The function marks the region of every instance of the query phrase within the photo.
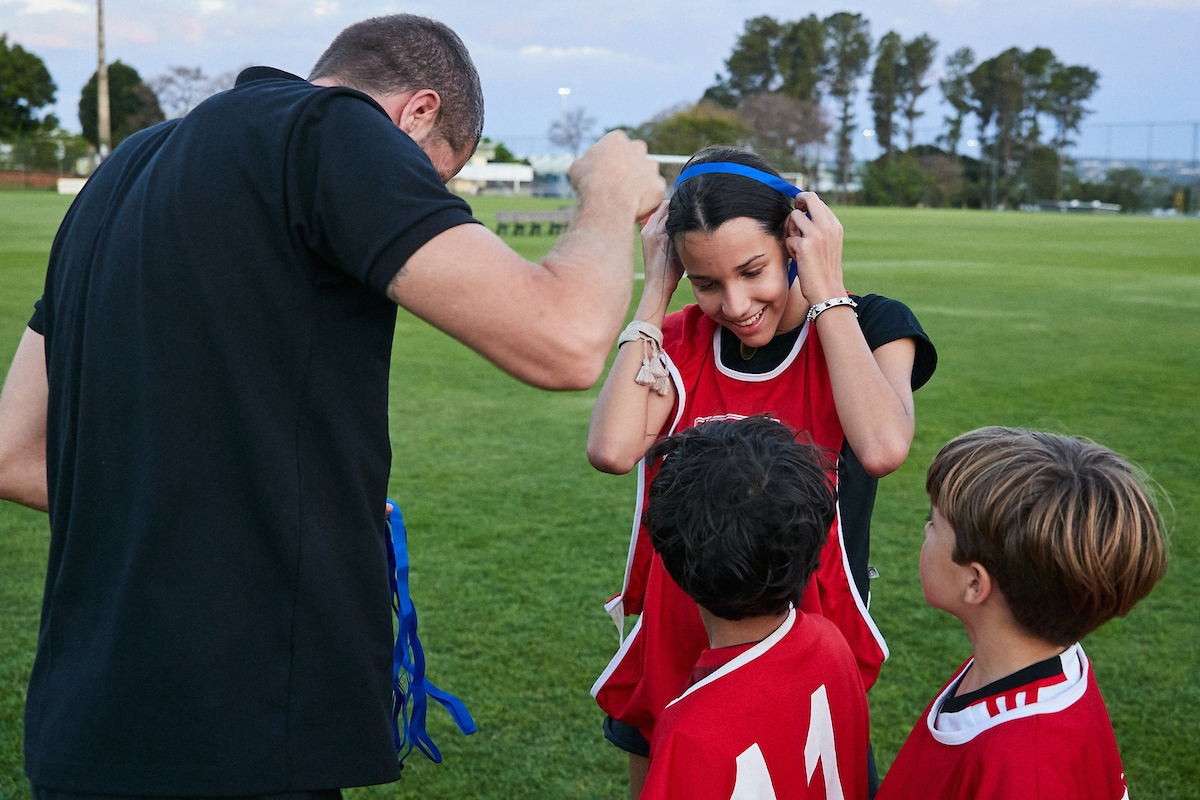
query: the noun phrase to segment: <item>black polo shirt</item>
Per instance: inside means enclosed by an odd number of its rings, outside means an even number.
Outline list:
[[[26,707],[26,769],[33,784],[66,792],[159,795],[245,795],[387,782],[399,776],[390,734],[391,623],[382,525],[390,456],[387,416],[388,372],[396,311],[384,289],[413,252],[446,228],[473,221],[467,204],[447,191],[427,157],[369,97],[353,90],[317,87],[286,73],[256,67],[186,116],[138,133],[123,143],[91,178],[65,218],[52,249],[42,308],[49,382],[48,453],[51,547],[39,641]]]

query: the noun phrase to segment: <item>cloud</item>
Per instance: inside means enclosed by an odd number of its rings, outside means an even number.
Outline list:
[[[495,36],[503,38],[526,37],[531,37],[536,34],[536,29],[535,25],[527,21],[502,20],[491,23],[488,28],[488,32]]]
[[[25,33],[20,36],[21,44],[29,48],[42,48],[73,49],[79,47],[80,43],[61,34],[49,34]]]
[[[1085,7],[1111,7],[1119,9],[1131,7],[1137,9],[1165,10],[1200,11],[1200,0],[1073,0],[1074,5]]]
[[[128,42],[141,45],[154,44],[161,40],[156,26],[143,19],[129,16],[114,16],[109,14],[106,9],[105,20],[106,35],[110,48],[120,42]]]
[[[340,3],[330,0],[318,0],[312,9],[315,16],[325,16],[336,13],[340,8]]]
[[[24,7],[18,10],[17,14],[42,14],[66,12],[80,14],[85,14],[91,12],[91,6],[76,0],[0,0],[0,5],[20,5]]]
[[[588,46],[566,47],[549,47],[542,45],[530,45],[520,49],[518,54],[528,57],[561,60],[578,60],[582,59],[595,60],[610,60],[616,58],[624,58],[622,54],[606,48]]]
[[[209,14],[218,12],[224,10],[227,5],[221,0],[200,0],[199,5],[199,10],[201,14]]]

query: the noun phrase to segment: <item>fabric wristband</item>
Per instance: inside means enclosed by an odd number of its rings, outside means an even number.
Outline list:
[[[661,348],[663,340],[662,330],[647,321],[635,320],[629,323],[619,336],[617,342],[618,347],[639,338],[649,339]]]

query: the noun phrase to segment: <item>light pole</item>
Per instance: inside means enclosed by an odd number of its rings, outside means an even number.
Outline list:
[[[97,0],[98,65],[97,78],[97,128],[98,146],[100,158],[104,159],[110,151],[111,135],[111,128],[108,75],[105,52],[103,17],[103,0]]]
[[[568,87],[561,87],[557,90],[561,100],[561,109],[565,117],[567,103],[567,99],[571,91]]]

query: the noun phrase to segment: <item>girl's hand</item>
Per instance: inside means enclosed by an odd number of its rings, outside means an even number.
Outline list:
[[[846,295],[841,260],[843,241],[843,229],[841,223],[825,203],[814,192],[804,192],[797,196],[796,209],[788,218],[786,225],[786,246],[790,256],[796,260],[801,293],[810,305]]]
[[[664,306],[677,287],[683,275],[683,267],[676,254],[665,229],[669,202],[664,200],[648,218],[641,233],[645,272],[645,288],[665,298]]]

